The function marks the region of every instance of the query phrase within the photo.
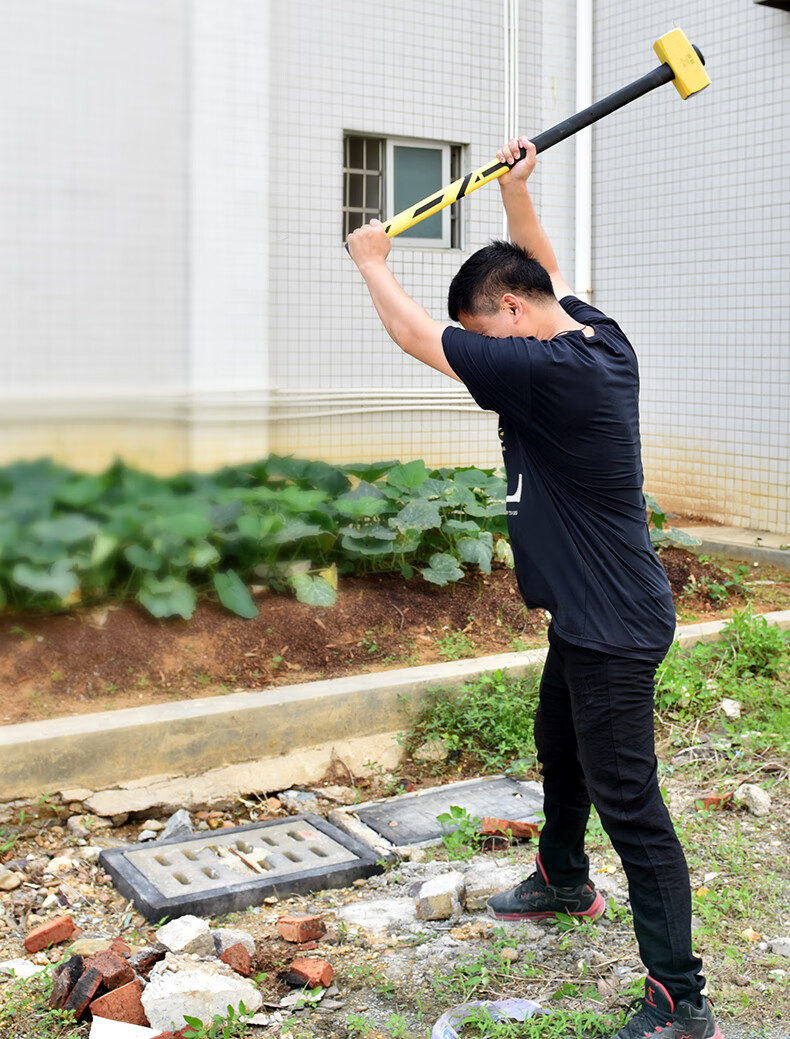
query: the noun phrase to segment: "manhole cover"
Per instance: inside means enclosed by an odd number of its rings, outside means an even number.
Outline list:
[[[442,828],[436,817],[449,811],[451,806],[463,807],[473,818],[493,817],[528,822],[539,822],[536,812],[543,811],[543,788],[535,781],[519,781],[505,777],[497,777],[456,783],[413,794],[409,794],[383,802],[373,802],[350,809],[364,824],[384,837],[393,845],[409,845],[438,841],[442,835]]]
[[[278,896],[348,886],[356,879],[381,871],[375,852],[321,818],[308,814],[201,834],[184,840],[164,841],[107,850],[100,855],[100,864],[106,869],[119,893],[132,901],[139,912],[151,921],[188,914],[208,916],[242,910],[273,894]]]

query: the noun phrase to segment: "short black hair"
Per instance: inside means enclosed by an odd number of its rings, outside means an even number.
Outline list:
[[[451,321],[458,321],[460,313],[476,314],[490,312],[497,309],[502,296],[508,292],[536,301],[556,299],[548,272],[528,251],[512,243],[500,240],[492,242],[472,255],[461,267],[451,282],[448,295],[448,310]]]

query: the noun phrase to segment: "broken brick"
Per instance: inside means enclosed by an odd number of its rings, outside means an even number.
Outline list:
[[[62,916],[46,922],[33,929],[24,940],[24,949],[31,954],[44,950],[51,945],[61,943],[83,932],[76,927],[71,917],[67,916]]]
[[[82,955],[75,955],[56,968],[53,974],[53,984],[49,1000],[50,1007],[57,1009],[62,1009],[74,987],[84,972],[84,963]]]
[[[334,976],[333,968],[328,961],[316,958],[296,958],[289,967],[289,973],[301,979],[304,987],[314,988],[319,987],[327,987],[332,983]]]
[[[507,836],[509,831],[514,838],[529,839],[539,836],[539,827],[537,823],[486,817],[481,820],[481,833],[486,836]]]
[[[316,940],[322,937],[326,932],[326,925],[319,915],[311,914],[289,914],[281,917],[277,920],[276,927],[278,932],[286,941],[299,944]]]
[[[241,943],[237,943],[225,950],[220,957],[221,962],[229,966],[237,973],[244,977],[249,977],[251,973],[251,958],[249,952]]]
[[[132,967],[139,973],[145,976],[155,964],[159,962],[165,958],[167,951],[164,946],[157,945],[145,947],[133,956],[130,961]]]
[[[88,968],[83,974],[72,990],[63,1008],[66,1011],[73,1011],[75,1018],[79,1019],[95,996],[102,982],[101,972],[94,968]]]
[[[109,990],[113,990],[131,983],[135,978],[134,970],[128,962],[116,955],[110,950],[105,950],[91,955],[85,958],[85,968],[96,968],[101,973],[103,985]]]
[[[139,982],[136,980],[111,991],[92,1001],[89,1008],[93,1017],[108,1018],[119,1022],[136,1025],[148,1026],[149,1022],[141,1001],[142,988]]]
[[[110,949],[110,951],[119,956],[122,956],[128,958],[131,954],[131,947],[122,937],[117,937],[113,939]]]

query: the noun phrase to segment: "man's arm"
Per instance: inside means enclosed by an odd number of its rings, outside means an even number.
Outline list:
[[[349,252],[365,281],[381,321],[393,341],[407,353],[433,368],[459,381],[446,359],[442,344],[442,334],[445,326],[431,318],[423,308],[404,291],[386,264],[391,245],[380,221],[373,220],[349,235],[347,242]]]
[[[527,188],[527,180],[534,170],[536,162],[536,152],[534,144],[524,137],[517,139],[511,139],[497,154],[500,161],[515,164],[510,172],[503,175],[498,179],[506,212],[511,239],[514,243],[529,251],[549,273],[556,297],[560,299],[573,293],[560,272],[553,248],[539,221]],[[522,147],[526,148],[527,153],[524,159],[516,161]]]

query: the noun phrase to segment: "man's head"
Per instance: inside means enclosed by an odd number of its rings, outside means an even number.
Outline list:
[[[513,335],[513,318],[519,319],[526,303],[527,309],[548,307],[557,302],[548,272],[530,253],[520,247],[505,241],[495,241],[471,255],[452,279],[448,295],[448,309],[451,320],[458,321],[468,329],[488,335]]]

